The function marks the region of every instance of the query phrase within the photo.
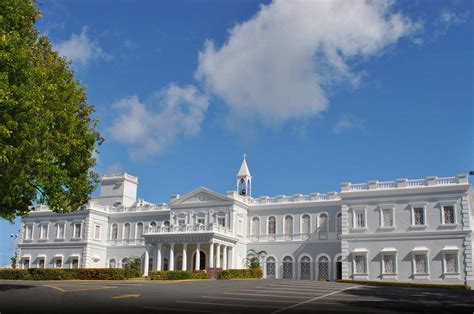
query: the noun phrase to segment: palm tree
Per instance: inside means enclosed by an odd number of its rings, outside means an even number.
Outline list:
[[[134,269],[140,271],[141,267],[141,261],[140,257],[128,257],[127,260],[126,265],[125,263],[124,268],[129,269]]]
[[[260,263],[261,259],[266,255],[267,255],[267,252],[263,250],[259,251],[258,252],[253,249],[249,249],[247,254],[247,258],[245,259],[247,267],[252,269],[261,268]]]

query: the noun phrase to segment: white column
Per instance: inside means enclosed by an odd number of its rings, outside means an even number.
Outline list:
[[[174,248],[175,244],[174,243],[170,243],[169,261],[169,270],[174,270]]]
[[[233,246],[231,246],[230,248],[229,246],[230,254],[230,258],[228,268],[230,269],[234,269],[237,267],[233,264],[235,263],[235,259],[234,252],[235,250]]]
[[[195,263],[195,270],[200,270],[200,243],[197,243],[197,245],[195,257],[196,258]]]
[[[214,243],[212,242],[210,243],[209,254],[209,268],[214,268]]]
[[[162,261],[161,254],[161,249],[162,245],[160,242],[157,247],[156,258],[156,269],[157,271],[161,271],[162,270],[161,261]]]
[[[187,243],[183,243],[182,261],[182,270],[187,270]]]
[[[218,244],[217,243],[216,256],[216,266],[217,268],[221,268],[220,253],[220,246],[222,245]]]
[[[147,277],[148,276],[149,268],[149,252],[147,247],[145,250],[144,266],[143,277]]]
[[[223,245],[223,263],[222,267],[225,271],[227,268],[227,246]]]

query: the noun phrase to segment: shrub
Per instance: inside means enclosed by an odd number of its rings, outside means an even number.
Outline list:
[[[1,269],[0,272],[0,279],[11,280],[31,280],[31,276],[27,270],[19,269]]]
[[[263,277],[263,273],[261,269],[257,268],[258,269],[232,269],[224,270],[219,273],[218,279],[240,279],[255,278],[259,279]]]
[[[349,283],[366,285],[381,286],[389,286],[412,287],[433,288],[456,289],[460,289],[471,290],[470,286],[465,284],[464,285],[442,284],[421,283],[403,282],[399,282],[377,281],[351,280],[346,280],[338,279],[337,282],[344,283]]]
[[[208,274],[203,271],[199,270],[200,271],[188,271],[178,270],[176,271],[153,271],[149,272],[149,278],[152,280],[175,280],[196,279],[209,279]]]
[[[85,280],[122,280],[137,277],[141,277],[141,272],[133,269],[39,269],[36,268],[27,270],[23,269],[19,270],[7,269],[0,270],[0,279],[21,280],[68,280],[72,279]]]

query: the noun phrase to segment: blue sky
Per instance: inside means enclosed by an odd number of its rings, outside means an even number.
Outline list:
[[[222,193],[235,188],[235,176],[245,151],[253,178],[253,194],[268,195],[337,191],[343,181],[390,180],[403,177],[420,178],[431,175],[448,176],[473,170],[473,7],[471,1],[434,1],[366,2],[346,1],[326,3],[322,1],[307,2],[209,1],[57,1],[43,0],[39,6],[44,15],[37,25],[38,29],[49,37],[58,51],[71,60],[78,79],[87,87],[88,101],[96,107],[101,131],[106,140],[100,148],[96,170],[100,172],[126,172],[139,177],[139,197],[152,202],[167,202],[171,194],[184,194],[199,186],[205,186]],[[0,220],[0,254],[9,254],[11,250],[10,234],[19,227]]]

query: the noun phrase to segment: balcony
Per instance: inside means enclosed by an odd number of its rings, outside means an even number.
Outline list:
[[[112,240],[109,240],[108,243],[109,246],[137,246],[144,245],[145,243],[144,239],[116,239]]]
[[[145,233],[147,235],[159,234],[163,234],[196,233],[196,234],[203,233],[208,233],[212,232],[221,234],[232,235],[231,229],[217,224],[211,224],[207,225],[200,224],[196,225],[184,225],[166,226],[152,227],[148,227]]]

